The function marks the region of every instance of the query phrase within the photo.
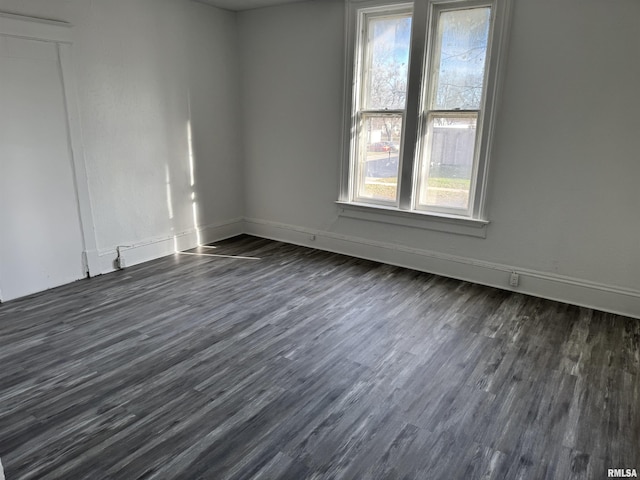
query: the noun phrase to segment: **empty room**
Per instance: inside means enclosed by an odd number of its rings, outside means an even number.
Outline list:
[[[237,479],[454,479],[581,479],[636,478],[640,469],[640,147],[640,1],[627,0],[0,0],[0,479]]]

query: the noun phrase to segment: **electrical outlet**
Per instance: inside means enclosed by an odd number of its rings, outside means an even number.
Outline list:
[[[311,236],[310,234],[310,239],[311,241],[315,241],[316,239],[316,235],[312,234]]]
[[[515,272],[510,273],[509,284],[512,287],[518,287],[519,285],[519,274]]]

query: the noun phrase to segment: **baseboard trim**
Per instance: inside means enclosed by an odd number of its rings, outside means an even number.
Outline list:
[[[93,249],[89,250],[83,250],[83,260],[86,271],[90,277],[101,274],[102,273],[101,268],[100,254],[97,250]]]
[[[640,291],[529,269],[489,262],[431,251],[371,240],[258,219],[244,218],[244,232],[256,236],[399,266],[534,296],[627,316],[640,319]],[[516,288],[509,287],[508,280],[511,272],[517,272],[520,277],[520,285]]]
[[[173,235],[158,237],[128,245],[120,245],[111,249],[100,251],[98,257],[100,273],[105,274],[119,269],[119,257],[125,268],[169,255],[178,251],[182,251],[197,247],[200,244],[205,244],[229,238],[244,233],[244,222],[242,218],[236,218],[229,221],[212,224],[177,233]]]
[[[109,273],[118,269],[117,261],[119,254],[124,261],[125,267],[132,266],[195,247],[199,244],[207,244],[245,233],[266,238],[422,271],[493,287],[640,319],[640,291],[541,271],[479,260],[356,237],[253,218],[237,218],[232,220],[209,225],[170,236],[154,238],[134,245],[122,245],[109,250],[98,252],[96,261],[92,251],[93,262],[97,261],[101,273]],[[521,284],[516,288],[509,287],[508,280],[511,272],[518,272]]]

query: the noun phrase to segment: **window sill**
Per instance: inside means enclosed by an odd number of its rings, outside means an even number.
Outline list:
[[[402,226],[470,236],[482,238],[486,238],[486,228],[490,221],[484,220],[458,217],[453,215],[440,214],[423,212],[398,210],[397,208],[349,202],[338,201],[339,215],[343,217]]]

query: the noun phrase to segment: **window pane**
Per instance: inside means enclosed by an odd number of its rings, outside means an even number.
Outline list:
[[[467,209],[469,205],[469,197],[473,166],[476,135],[477,114],[466,114],[455,116],[431,115],[428,125],[426,150],[421,168],[420,186],[418,201],[419,206],[432,206],[459,209]]]
[[[439,15],[436,37],[436,49],[434,53],[434,59],[437,70],[435,74],[435,93],[432,103],[432,109],[439,110],[453,110],[457,109],[470,110],[479,109],[482,96],[483,85],[490,21],[490,7],[448,11],[443,12]]]
[[[364,69],[366,77],[363,104],[365,109],[405,109],[409,51],[411,27],[411,18],[408,14],[394,16],[370,18],[368,22],[368,41]]]
[[[359,165],[359,175],[357,193],[358,197],[382,201],[395,202],[397,195],[397,191],[400,142],[402,131],[402,115],[365,115],[363,119],[360,134]]]

